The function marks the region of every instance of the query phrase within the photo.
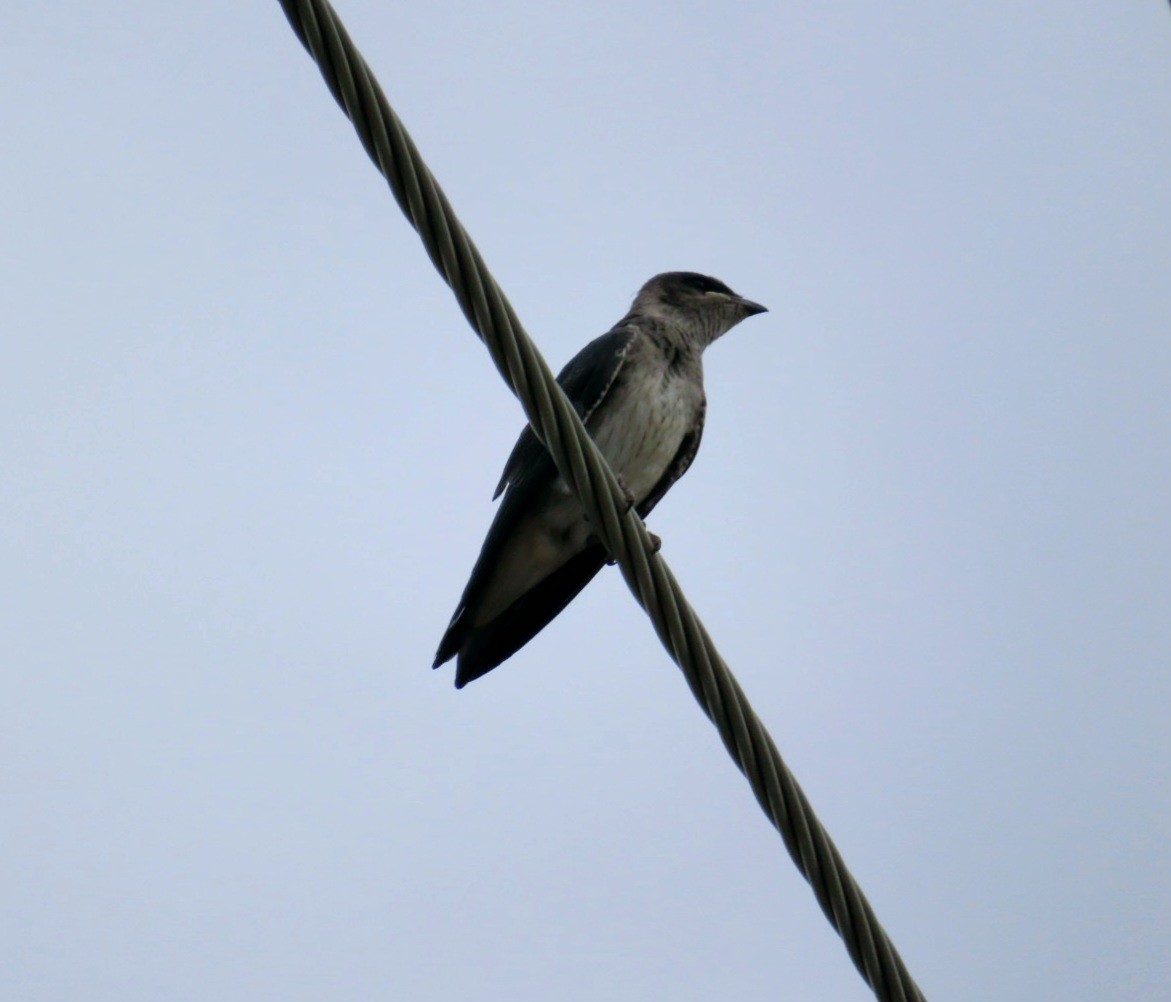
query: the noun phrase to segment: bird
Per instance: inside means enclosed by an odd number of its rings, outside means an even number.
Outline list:
[[[701,356],[708,346],[747,317],[767,312],[766,308],[735,293],[721,281],[698,273],[681,271],[658,274],[642,285],[626,315],[609,331],[586,345],[562,370],[557,380],[619,481],[629,503],[644,520],[691,464],[700,445],[706,410]],[[530,426],[525,426],[508,459],[492,500],[504,495],[456,609],[438,647],[433,666],[437,668],[456,657],[455,688],[459,689],[492,670],[526,644],[568,605],[610,559],[586,515]]]

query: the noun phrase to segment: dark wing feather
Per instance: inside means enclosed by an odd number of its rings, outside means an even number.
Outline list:
[[[556,475],[556,469],[547,452],[542,448],[541,453],[523,467],[513,480],[494,518],[456,610],[441,641],[432,667],[439,667],[459,651],[472,628],[471,622],[491,579],[493,569],[519,524],[539,502]]]
[[[464,638],[457,661],[455,687],[460,688],[494,668],[522,647],[564,609],[596,575],[605,563],[606,553],[602,545],[594,543],[573,557],[534,588],[519,598],[493,621],[483,627],[471,629]]]
[[[634,333],[628,328],[616,328],[589,343],[564,367],[557,379],[582,421],[586,422],[606,396],[624,361]],[[540,463],[542,457],[549,456],[530,425],[525,426],[507,461],[502,476],[493,495],[494,500],[525,470]]]
[[[528,602],[526,609],[517,613],[518,621],[523,620],[523,627],[504,630],[497,645],[488,644],[488,634],[502,617],[475,630],[470,623],[500,555],[522,519],[527,516],[558,474],[550,455],[529,426],[525,427],[510,455],[495,496],[507,489],[460,601],[438,649],[434,662],[436,668],[455,655],[473,633],[478,633],[483,650],[505,648],[511,635],[524,631],[524,638],[477,674],[482,674],[520,647],[557,614],[597,572],[596,567],[570,590],[573,569],[580,578],[584,570],[580,555],[533,590],[542,593],[553,577],[559,579],[547,598],[527,596],[515,603]],[[557,379],[582,420],[586,422],[606,396],[624,361],[635,332],[619,327],[592,341],[565,366]],[[480,665],[486,661],[486,655],[475,662]],[[604,561],[604,554],[598,558],[598,568]],[[564,596],[558,603],[557,594],[563,590]]]

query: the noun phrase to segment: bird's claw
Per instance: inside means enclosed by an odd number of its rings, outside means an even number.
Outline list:
[[[634,507],[635,503],[635,498],[633,493],[625,483],[621,475],[616,475],[616,481],[621,491],[628,510]]]

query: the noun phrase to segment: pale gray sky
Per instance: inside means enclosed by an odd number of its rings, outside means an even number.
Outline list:
[[[615,571],[607,571],[533,644],[461,693],[428,665],[494,511],[489,497],[522,418],[275,3],[62,3],[4,5],[0,233],[0,804],[0,997],[24,1002],[290,999],[863,1000],[872,997]],[[618,318],[646,277],[674,267],[706,271],[771,307],[708,352],[708,429],[696,465],[652,517],[667,557],[929,998],[1150,1000],[1171,996],[1171,526],[1171,12],[1165,2],[662,4],[388,4],[343,0],[338,11],[553,367]]]

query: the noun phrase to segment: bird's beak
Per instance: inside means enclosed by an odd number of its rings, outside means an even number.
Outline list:
[[[718,299],[736,304],[744,313],[745,317],[767,312],[767,308],[734,293],[731,294],[712,290],[705,293],[706,296]]]

